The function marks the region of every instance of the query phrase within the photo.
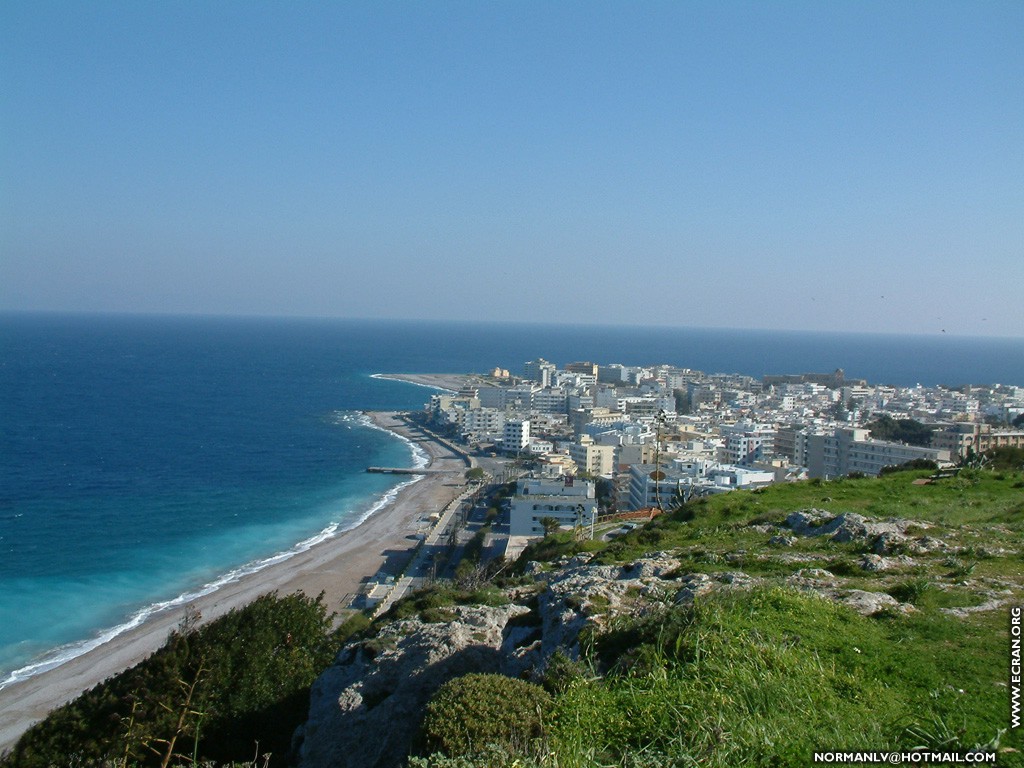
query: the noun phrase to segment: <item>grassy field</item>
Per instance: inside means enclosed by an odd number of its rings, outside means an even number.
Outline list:
[[[592,563],[628,563],[652,551],[669,552],[680,561],[679,574],[739,571],[758,579],[754,589],[715,593],[688,606],[668,607],[644,620],[620,619],[594,638],[590,669],[555,698],[548,753],[539,763],[559,767],[609,765],[810,766],[814,750],[970,749],[978,746],[999,751],[998,766],[1023,766],[1021,735],[1009,732],[1009,606],[1024,604],[1024,476],[1018,473],[969,472],[923,485],[929,472],[900,472],[884,477],[781,485],[754,492],[737,492],[701,500],[610,543],[578,543],[564,536],[539,543],[526,557],[554,557],[582,550],[597,550]],[[827,536],[793,536],[784,523],[791,513],[812,508],[833,515],[856,512],[870,521],[900,519],[906,536],[880,558],[876,536],[835,543]],[[885,592],[903,605],[868,617],[810,591],[793,589],[793,576],[809,573],[833,589]],[[872,557],[886,561],[884,570],[868,569]]]

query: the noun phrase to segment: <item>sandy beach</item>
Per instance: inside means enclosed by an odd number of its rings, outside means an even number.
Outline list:
[[[382,568],[395,573],[408,558],[415,541],[409,537],[421,528],[420,517],[442,508],[463,489],[466,464],[462,457],[418,430],[410,427],[396,413],[369,413],[377,425],[411,439],[430,456],[429,469],[444,471],[428,475],[401,490],[394,501],[357,527],[325,541],[307,551],[223,587],[193,603],[206,622],[269,592],[288,594],[301,591],[312,597],[323,592],[326,605],[333,611],[345,607],[366,581]],[[140,627],[124,633],[109,642],[62,665],[0,690],[0,754],[11,747],[24,731],[52,710],[106,679],[144,659],[162,645],[184,616],[180,608],[153,616]]]
[[[429,388],[446,391],[453,394],[468,386],[478,386],[489,378],[476,374],[438,373],[403,373],[401,374],[376,374],[376,377],[381,379],[401,381]]]

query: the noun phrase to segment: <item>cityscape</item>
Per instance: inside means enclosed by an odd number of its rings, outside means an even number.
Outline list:
[[[879,385],[846,376],[844,371],[754,377],[706,372],[666,365],[640,366],[573,361],[562,366],[541,358],[526,362],[519,376],[497,367],[487,376],[446,377],[446,386],[460,385],[458,390],[433,395],[425,407],[430,424],[477,452],[512,457],[529,469],[530,482],[520,482],[510,517],[510,537],[544,535],[544,518],[555,519],[563,526],[591,525],[596,515],[672,509],[693,498],[811,478],[832,479],[848,476],[877,476],[890,469],[913,462],[942,469],[977,460],[992,449],[1024,447],[1024,387],[1000,384],[959,388]],[[605,493],[595,493],[595,484],[604,485]]]

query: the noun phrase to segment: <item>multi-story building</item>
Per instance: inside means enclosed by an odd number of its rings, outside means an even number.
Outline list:
[[[594,483],[568,476],[556,479],[532,477],[521,479],[517,482],[516,494],[511,502],[510,536],[541,536],[545,534],[543,521],[547,518],[554,519],[561,528],[581,528],[591,535],[597,515],[597,503]]]
[[[534,395],[542,389],[532,382],[526,382],[510,387],[506,389],[506,396],[505,409],[518,411],[527,413],[533,409]]]
[[[586,426],[591,424],[604,425],[613,425],[623,419],[622,414],[602,407],[594,407],[575,410],[569,414],[569,423],[572,429],[575,434],[582,434]]]
[[[550,386],[557,368],[554,364],[542,358],[524,363],[524,378],[530,381],[537,382],[543,387]]]
[[[501,450],[511,453],[520,453],[529,445],[530,439],[530,421],[527,419],[507,419],[503,428],[503,435],[501,445]]]
[[[620,385],[627,383],[629,376],[629,369],[621,364],[612,364],[605,366],[599,366],[598,371],[598,382]]]
[[[724,464],[748,465],[766,458],[774,453],[775,430],[772,425],[742,421],[732,425],[722,425],[719,430],[724,442],[719,458]]]
[[[465,411],[461,425],[462,433],[471,439],[500,439],[503,435],[505,420],[505,415],[504,411],[488,408],[479,408]]]
[[[546,387],[532,393],[532,409],[544,413],[567,413],[567,394],[565,390],[559,387]]]
[[[629,483],[623,487],[626,495],[619,498],[620,509],[635,510],[654,508],[670,510],[680,502],[693,496],[721,493],[743,488],[752,489],[771,485],[776,478],[775,472],[721,464],[697,459],[672,462],[671,466],[662,466],[656,470],[656,464],[640,464],[629,466]]]
[[[588,361],[584,362],[577,362],[569,363],[564,366],[564,370],[571,373],[578,373],[593,376],[596,381],[599,371],[599,366],[591,362]]]
[[[580,469],[594,476],[610,476],[614,473],[616,466],[615,460],[617,445],[597,444],[591,436],[585,434],[580,436],[577,442],[570,444],[569,449],[569,454]]]
[[[854,472],[860,472],[866,475],[879,475],[882,469],[888,466],[898,466],[920,458],[938,462],[948,462],[951,458],[950,451],[871,439],[869,429],[841,427],[835,429],[833,435],[825,435],[820,444],[822,452],[820,465],[816,460],[808,461],[809,476],[830,478],[841,477]]]
[[[993,449],[1003,447],[1024,448],[1024,430],[1001,430],[983,433],[979,436],[978,445],[979,451],[984,452]]]
[[[956,423],[942,426],[931,433],[930,443],[933,448],[950,451],[951,455],[963,458],[967,457],[971,452],[979,453],[979,439],[983,433],[988,433],[991,429],[990,425],[984,424],[962,423]]]
[[[477,395],[481,406],[498,410],[505,410],[509,388],[501,386],[481,386],[478,390]]]

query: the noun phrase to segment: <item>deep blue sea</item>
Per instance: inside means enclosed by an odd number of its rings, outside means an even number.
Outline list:
[[[161,605],[186,603],[189,596],[355,524],[394,490],[395,479],[363,472],[367,465],[411,465],[415,460],[409,445],[360,421],[360,409],[419,409],[430,394],[422,387],[374,378],[372,374],[411,372],[485,372],[498,365],[519,374],[524,361],[541,356],[560,364],[580,360],[634,364],[666,363],[709,371],[758,375],[845,369],[847,376],[894,384],[1024,383],[1024,339],[983,339],[691,329],[321,320],[42,315],[0,315],[0,683],[19,679],[137,622]]]

